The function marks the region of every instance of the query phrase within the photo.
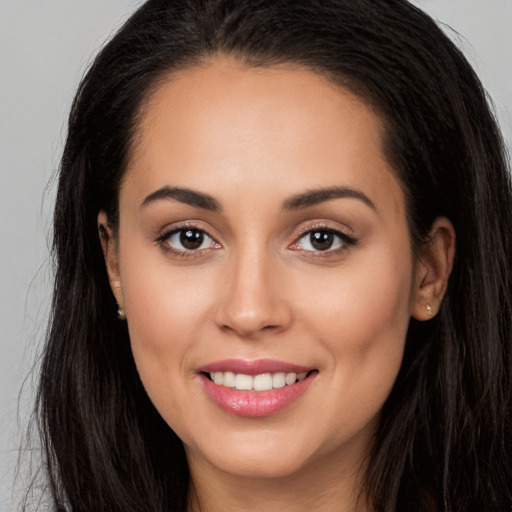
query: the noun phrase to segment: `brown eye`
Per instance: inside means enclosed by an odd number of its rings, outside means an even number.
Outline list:
[[[194,227],[178,229],[163,235],[158,240],[164,249],[171,250],[177,253],[192,253],[206,249],[218,248],[221,246],[203,230]]]
[[[315,249],[320,251],[324,251],[329,249],[333,246],[335,236],[333,233],[324,231],[314,231],[309,234],[310,242],[311,246]]]
[[[306,253],[326,253],[326,255],[337,253],[353,245],[357,244],[357,240],[341,231],[328,228],[322,228],[318,228],[309,230],[303,233],[300,237],[290,248],[293,250],[299,250]]]
[[[204,232],[197,230],[188,229],[186,230],[181,230],[179,239],[181,244],[185,249],[190,250],[194,250],[200,248],[203,243],[204,239]]]

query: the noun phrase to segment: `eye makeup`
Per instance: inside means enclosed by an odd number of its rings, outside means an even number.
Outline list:
[[[316,222],[303,227],[294,237],[294,242],[287,247],[291,250],[299,252],[306,257],[314,258],[331,257],[338,255],[357,244],[358,240],[341,229],[336,229],[324,222]],[[222,245],[202,227],[193,222],[182,222],[159,235],[155,240],[165,252],[182,259],[202,256],[212,250],[221,249]]]

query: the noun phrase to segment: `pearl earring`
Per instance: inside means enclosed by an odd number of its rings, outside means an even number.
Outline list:
[[[428,304],[424,307],[426,307],[426,309],[431,316],[432,314],[432,308],[430,304]]]
[[[118,304],[117,305],[117,316],[119,320],[126,320],[126,314],[123,308]]]

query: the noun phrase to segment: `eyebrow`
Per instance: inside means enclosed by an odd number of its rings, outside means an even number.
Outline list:
[[[352,198],[360,200],[365,204],[375,211],[377,211],[375,204],[361,191],[346,187],[334,186],[326,188],[310,190],[287,199],[283,204],[283,210],[287,211],[304,209],[326,201],[342,198]],[[218,212],[222,211],[222,207],[219,201],[210,195],[198,192],[185,188],[164,186],[147,196],[142,203],[143,207],[160,200],[172,199],[192,206],[211,211]]]
[[[210,195],[198,192],[185,188],[164,186],[147,196],[142,203],[142,208],[154,202],[162,200],[172,199],[188,205],[211,211],[218,212],[222,211],[222,206],[217,200]]]
[[[375,204],[362,192],[358,190],[346,187],[337,186],[327,188],[310,190],[292,197],[285,201],[283,206],[283,210],[297,210],[307,208],[329,200],[343,198],[353,198],[361,201],[376,212],[377,210]]]

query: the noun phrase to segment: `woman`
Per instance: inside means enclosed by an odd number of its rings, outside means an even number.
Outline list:
[[[511,250],[512,194],[500,137],[480,83],[463,57],[425,14],[404,1],[151,0],[143,5],[101,52],[82,83],[73,106],[61,169],[54,224],[57,268],[52,317],[42,369],[38,402],[51,491],[56,510],[90,511],[343,510],[372,511],[508,511],[512,502],[510,427]]]

